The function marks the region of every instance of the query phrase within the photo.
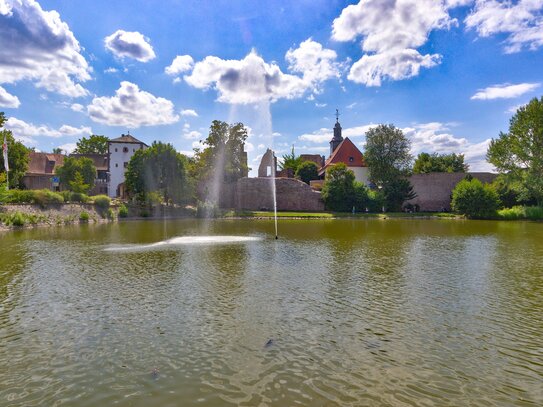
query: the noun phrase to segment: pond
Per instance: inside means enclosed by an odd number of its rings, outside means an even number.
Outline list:
[[[279,240],[275,240],[272,220],[221,220],[131,221],[114,224],[28,230],[0,234],[0,405],[139,406],[223,406],[227,405],[264,406],[365,406],[534,406],[543,404],[543,229],[542,223],[396,219],[290,220],[279,223]]]

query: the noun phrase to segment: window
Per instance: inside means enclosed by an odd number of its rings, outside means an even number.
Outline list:
[[[349,162],[353,162],[354,161],[354,157],[349,157]]]
[[[124,153],[127,153],[129,151],[128,147],[124,147],[123,150]]]
[[[135,148],[133,148],[133,152],[135,152]]]
[[[116,169],[118,167],[118,163],[116,163],[115,165]]]
[[[124,162],[124,168],[127,168],[128,164],[128,162]]]
[[[115,148],[115,152],[118,152],[118,150],[119,149]]]

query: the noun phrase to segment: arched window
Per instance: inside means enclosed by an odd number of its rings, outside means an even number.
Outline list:
[[[124,153],[127,153],[129,151],[128,147],[124,147],[123,150]]]

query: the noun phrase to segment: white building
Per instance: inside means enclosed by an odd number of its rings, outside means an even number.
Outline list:
[[[123,195],[125,177],[124,175],[129,161],[137,150],[149,148],[146,144],[138,140],[129,134],[122,134],[121,137],[113,139],[108,142],[109,165],[109,178],[108,193],[111,198],[118,197]]]

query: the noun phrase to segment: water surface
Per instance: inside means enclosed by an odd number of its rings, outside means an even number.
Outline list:
[[[543,226],[537,223],[442,220],[342,220],[281,221],[279,227],[280,239],[275,241],[273,221],[223,220],[204,225],[195,220],[126,222],[118,224],[29,230],[0,234],[0,406],[66,405],[175,406],[271,405],[352,406],[537,406],[543,403]]]

